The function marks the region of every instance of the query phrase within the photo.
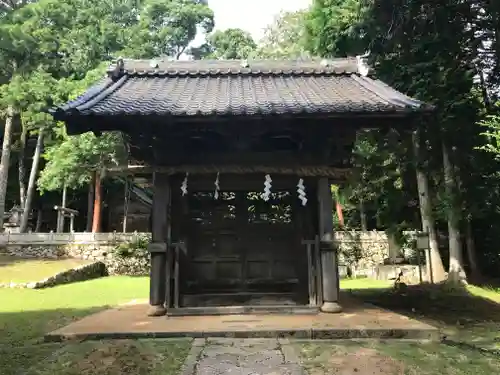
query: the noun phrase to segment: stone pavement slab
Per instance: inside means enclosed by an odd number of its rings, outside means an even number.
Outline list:
[[[186,337],[198,338],[215,337],[248,338],[272,338],[283,337],[305,339],[348,339],[375,338],[379,339],[398,338],[425,340],[439,340],[439,332],[436,328],[405,316],[370,305],[364,304],[360,301],[343,297],[342,302],[344,310],[338,314],[297,315],[293,314],[284,315],[262,314],[206,316],[147,317],[148,305],[141,301],[94,314],[45,335],[46,341],[57,341],[69,339],[94,339],[149,338],[156,337],[163,338]]]
[[[301,366],[298,358],[286,339],[226,339],[222,338],[212,339],[195,339],[191,355],[186,360],[182,375],[278,375],[308,375]]]

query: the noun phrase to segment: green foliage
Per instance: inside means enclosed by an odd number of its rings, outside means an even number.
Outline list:
[[[39,180],[39,189],[43,191],[60,189],[65,185],[76,188],[89,182],[93,171],[118,164],[126,158],[126,152],[121,135],[112,133],[97,137],[90,133],[75,137],[66,137],[64,128],[56,126],[45,110],[50,107],[78,96],[103,75],[105,61],[118,54],[125,54],[129,57],[179,56],[193,39],[199,27],[208,32],[213,28],[213,13],[203,2],[191,0],[149,0],[145,1],[123,0],[42,0],[9,13],[0,22],[0,74],[4,80],[0,90],[0,111],[10,107],[20,114],[25,128],[52,127],[56,132],[46,141],[44,158],[47,162]]]
[[[114,132],[106,132],[99,136],[89,132],[76,136],[67,136],[64,127],[60,127],[55,129],[57,137],[51,144],[47,144],[43,156],[46,161],[45,168],[41,171],[38,186],[40,192],[61,190],[65,185],[69,188],[77,188],[88,184],[91,180],[94,172],[104,168],[118,165],[126,161],[128,154],[122,134]],[[61,84],[69,91],[65,93],[68,99],[73,99],[80,95],[92,84],[101,77],[107,64],[103,63],[97,68],[88,72],[83,80],[60,80]]]
[[[208,57],[218,59],[246,59],[254,53],[257,47],[257,46],[251,35],[247,32],[240,29],[231,28],[223,31],[218,30],[208,37],[208,42],[211,47],[212,51]]]
[[[294,12],[282,12],[275,18],[272,24],[268,26],[265,30],[264,36],[260,42],[256,54],[261,58],[274,58],[272,59],[289,58],[294,59],[309,56],[308,52],[305,49],[305,36],[306,30],[304,26],[307,11],[303,10]]]
[[[142,5],[139,15],[139,22],[130,29],[129,40],[124,51],[125,56],[141,58],[151,58],[167,56],[177,59],[185,52],[190,42],[194,40],[198,30],[208,33],[214,28],[213,12],[203,1],[195,0],[146,0]]]
[[[151,241],[151,236],[146,234],[137,234],[133,240],[125,243],[121,243],[112,250],[111,259],[111,264],[109,264],[109,269],[112,274],[141,275],[146,275],[149,273],[150,265],[150,253],[148,250],[148,246]]]
[[[371,210],[375,217],[379,227],[402,230],[412,226],[413,219],[411,212],[414,206],[416,188],[414,183],[410,147],[409,140],[402,137],[398,131],[392,130],[386,133],[376,130],[370,130],[358,133],[354,147],[352,159],[353,169],[347,184],[343,188],[342,193],[348,202],[354,202],[354,204],[346,205],[347,211],[359,211],[358,202],[364,202],[365,208]]]
[[[131,241],[122,243],[115,247],[113,251],[113,254],[120,258],[128,258],[132,257],[139,258],[145,258],[149,260],[148,246],[151,241],[151,236],[146,234],[139,234]]]
[[[366,2],[361,0],[314,0],[305,22],[306,42],[306,48],[314,55],[325,57],[339,57],[348,56],[365,53],[366,43],[364,40],[366,36],[360,22],[364,16],[368,14],[369,7],[367,7]]]
[[[487,130],[482,133],[487,138],[488,142],[485,144],[480,146],[479,149],[492,153],[499,161],[500,159],[500,115],[492,114],[485,117],[485,119],[480,121],[479,124],[483,126]],[[497,107],[500,109],[500,102]]]
[[[355,268],[357,264],[363,257],[363,253],[360,238],[360,232],[351,232],[351,235],[349,239],[349,243],[343,246],[339,246],[339,257],[342,261],[346,265],[351,268]]]
[[[121,134],[116,132],[107,132],[98,137],[90,132],[77,136],[66,136],[62,143],[47,147],[44,156],[47,162],[45,167],[41,173],[38,182],[38,187],[41,192],[50,191],[61,190],[65,184],[69,188],[76,188],[87,184],[91,181],[93,172],[101,170],[106,167],[117,166],[126,159],[126,152],[123,139]]]

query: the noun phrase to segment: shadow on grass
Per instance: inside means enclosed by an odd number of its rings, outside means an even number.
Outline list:
[[[96,375],[117,375],[128,374],[132,375],[169,374],[176,374],[188,353],[190,346],[190,340],[105,340],[89,342],[67,341],[60,343],[47,343],[41,342],[44,334],[85,316],[106,308],[106,306],[96,308],[48,310],[8,313],[0,313],[0,375],[75,375],[79,374]]]
[[[67,309],[26,311],[4,312],[0,312],[0,348],[5,348],[35,344],[43,340],[43,335],[49,332],[64,326],[93,313],[109,308],[107,305],[101,307],[97,307],[77,309]]]
[[[484,349],[493,350],[500,349],[500,333],[500,304],[490,299],[472,293],[465,288],[457,288],[451,289],[445,285],[419,285],[415,286],[408,286],[404,292],[396,292],[390,289],[354,289],[350,291],[351,295],[371,304],[414,318],[424,321],[441,329],[443,335],[451,339],[472,344]]]
[[[190,340],[104,340],[91,342],[67,341],[59,343],[43,343],[43,335],[90,314],[106,309],[106,306],[92,308],[27,311],[0,313],[0,375],[75,375],[83,373],[89,375],[117,375],[128,374],[132,375],[167,374],[175,374],[183,362],[190,348]]]
[[[0,374],[5,375],[12,375],[25,374],[27,370],[49,357],[55,352],[65,345],[60,343],[43,344],[43,335],[48,332],[66,325],[89,314],[105,309],[107,307],[95,307],[97,308],[77,309],[70,309],[27,311],[0,313]]]
[[[500,304],[486,298],[472,294],[465,288],[461,288],[451,289],[441,285],[420,285],[416,286],[408,286],[404,292],[396,292],[390,289],[367,289],[351,290],[351,294],[375,305],[398,312],[414,314],[422,314],[429,318],[448,324],[459,324],[464,325],[487,321],[500,322]]]

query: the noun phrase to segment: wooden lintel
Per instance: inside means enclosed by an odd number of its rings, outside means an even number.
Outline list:
[[[343,179],[347,177],[350,172],[350,168],[340,168],[325,166],[241,166],[235,165],[213,166],[194,165],[178,166],[158,166],[131,165],[122,167],[114,167],[107,170],[108,174],[115,175],[121,174],[125,175],[144,174],[156,172],[163,173],[171,175],[180,173],[203,174],[219,173],[236,174],[263,173],[289,175],[293,175],[305,177],[327,177]]]

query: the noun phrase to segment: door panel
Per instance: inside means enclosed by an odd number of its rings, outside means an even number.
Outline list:
[[[267,292],[293,291],[299,283],[298,268],[304,265],[297,253],[302,249],[298,243],[292,219],[292,205],[294,197],[287,192],[274,193],[268,202],[263,200],[260,193],[252,192],[221,192],[218,199],[214,198],[213,193],[201,192],[192,194],[188,199],[188,220],[187,257],[184,267],[186,293]]]

